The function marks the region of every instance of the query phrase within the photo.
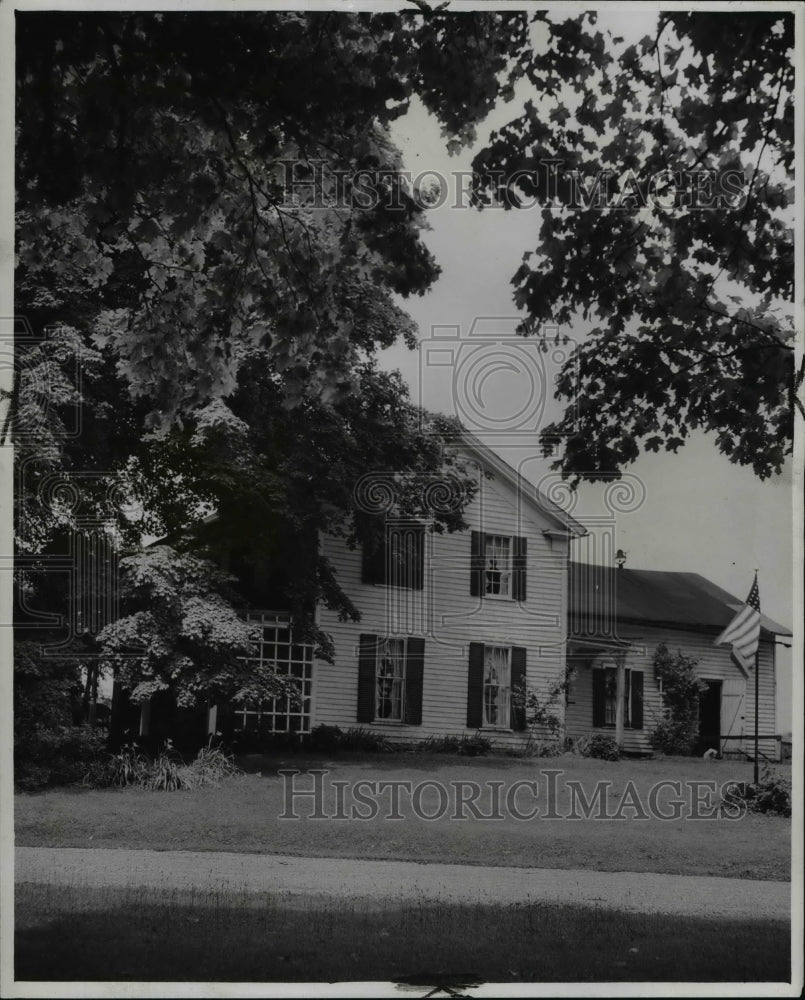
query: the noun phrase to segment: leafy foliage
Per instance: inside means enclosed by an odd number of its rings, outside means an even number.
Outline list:
[[[417,12],[20,12],[17,21],[17,314],[27,323],[1,437],[16,444],[18,552],[39,557],[60,537],[93,523],[132,552],[144,534],[166,537],[176,554],[230,561],[251,597],[278,595],[325,657],[332,652],[311,614],[319,600],[348,620],[359,616],[315,542],[322,531],[372,544],[379,527],[356,503],[352,486],[367,469],[395,479],[401,513],[428,517],[434,531],[457,530],[475,484],[444,446],[458,426],[416,410],[399,376],[380,373],[374,355],[399,339],[413,347],[416,331],[397,299],[427,292],[440,270],[421,239],[426,212],[405,185],[388,129],[417,96],[439,119],[451,150],[474,142],[479,121],[523,81],[536,95],[474,156],[476,204],[539,205],[534,247],[513,277],[515,303],[525,314],[523,333],[543,323],[594,323],[556,386],[571,405],[543,442],[565,441],[556,462],[572,478],[609,475],[645,450],[678,449],[692,427],[712,431],[722,452],[765,477],[780,469],[790,446],[797,381],[793,368],[791,186],[793,154],[793,18],[788,12],[662,12],[655,36],[630,47],[596,29],[595,14],[533,11],[456,14],[422,5]],[[143,606],[150,582],[135,580],[129,563],[125,618],[103,636],[111,658],[141,696],[175,682],[188,702],[205,690],[247,690],[234,664],[242,635],[212,578],[209,591],[176,592],[169,611]],[[689,173],[702,170],[745,180],[724,190],[718,211],[689,205]],[[33,561],[22,582],[30,608],[49,606],[47,565]],[[439,510],[426,505],[421,483],[448,475],[459,502]],[[593,181],[606,173],[616,208],[596,205]],[[226,663],[218,671],[201,652],[208,639]],[[146,654],[124,659],[126,644],[143,640]],[[71,501],[48,501],[51,479]],[[555,184],[543,164],[562,161]]]
[[[14,780],[17,787],[27,791],[35,791],[49,786],[75,783],[81,780],[87,768],[103,754],[106,744],[106,735],[99,730],[83,725],[57,724],[52,718],[44,717],[39,724],[31,726],[15,724],[14,761]]]
[[[734,803],[742,801],[751,812],[791,817],[792,811],[792,792],[790,779],[766,765],[758,783],[735,783],[729,789],[729,800]]]
[[[575,668],[569,667],[561,678],[553,680],[544,691],[525,685],[513,688],[511,693],[512,703],[524,711],[526,723],[530,731],[531,738],[536,738],[539,734],[547,732],[554,741],[558,737],[563,726],[564,718],[564,711],[557,712],[557,708],[564,703],[568,689],[575,677]]]
[[[574,480],[599,478],[633,461],[642,449],[676,451],[695,427],[712,433],[721,452],[764,477],[780,471],[791,446],[796,388],[793,346],[793,15],[775,11],[732,14],[660,12],[655,34],[630,47],[596,28],[596,12],[566,17],[534,13],[532,23],[544,41],[512,64],[506,84],[525,74],[539,97],[527,100],[523,112],[495,133],[474,158],[476,202],[533,210],[540,223],[533,247],[513,276],[515,304],[526,312],[522,333],[555,322],[576,330],[594,324],[558,377],[558,395],[569,402],[563,418],[543,431],[545,453],[565,442],[555,464]]]
[[[359,616],[316,543],[324,530],[345,536],[352,545],[375,536],[379,528],[356,504],[352,486],[368,470],[397,479],[400,513],[428,514],[435,530],[455,530],[474,485],[442,446],[457,425],[418,411],[399,377],[379,372],[373,355],[399,339],[414,346],[414,327],[394,297],[423,293],[439,271],[420,238],[425,214],[399,181],[400,155],[388,139],[388,125],[406,110],[414,84],[435,71],[418,63],[398,16],[287,12],[206,14],[63,12],[20,17],[17,38],[17,311],[28,327],[18,344],[18,372],[2,437],[11,434],[19,463],[18,546],[21,553],[43,553],[57,532],[76,532],[83,523],[101,524],[120,545],[134,551],[143,534],[165,537],[177,551],[232,563],[246,598],[292,611],[301,635],[330,655],[329,639],[314,626],[313,607],[321,600],[346,619]],[[143,605],[105,633],[104,642],[139,697],[169,682],[172,670],[197,672],[182,697],[194,698],[202,681],[227,686],[199,661],[201,636],[180,631],[191,606],[155,615]],[[458,503],[443,511],[426,508],[421,485],[446,471],[459,483]],[[203,599],[222,634],[208,637],[220,649],[237,647],[237,631],[214,588]],[[46,604],[47,568],[28,574],[32,608]],[[50,504],[41,488],[53,476],[76,502]],[[148,656],[123,660],[117,653],[134,640],[145,640]],[[424,31],[422,20],[402,19],[408,32]]]
[[[152,758],[144,754],[136,744],[124,746],[105,761],[97,760],[84,772],[83,784],[92,787],[138,787],[154,791],[173,791],[220,785],[222,780],[239,775],[243,772],[234,762],[234,758],[220,747],[214,745],[211,737],[206,747],[201,747],[195,758],[187,763],[177,754],[169,740]]]
[[[321,724],[312,729],[310,741],[311,745],[315,750],[332,752],[341,750],[375,752],[392,752],[396,749],[386,736],[360,727],[354,727],[344,731],[340,727]]]
[[[619,761],[621,756],[621,751],[614,738],[599,733],[591,736],[580,738],[576,744],[576,749],[582,756],[611,761]]]
[[[661,752],[671,754],[692,754],[698,735],[698,701],[700,694],[706,690],[706,683],[696,675],[698,659],[686,656],[679,649],[676,655],[670,653],[665,642],[658,644],[653,660],[656,679],[661,686],[665,715],[657,723],[651,735],[652,745]]]
[[[87,763],[103,751],[106,740],[103,733],[75,723],[81,714],[81,686],[77,661],[59,657],[47,657],[38,643],[26,640],[18,643],[15,662],[14,687],[14,780],[18,787],[29,790],[80,780]]]
[[[256,665],[243,659],[252,654],[257,626],[244,620],[228,598],[229,579],[209,561],[159,545],[121,560],[121,599],[124,615],[104,628],[98,638],[105,664],[129,691],[133,702],[146,700],[159,691],[171,689],[179,706],[191,706],[199,700],[263,701],[280,695],[299,696],[292,678],[283,678],[268,664]]]

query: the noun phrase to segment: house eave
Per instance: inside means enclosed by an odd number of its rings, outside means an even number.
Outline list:
[[[559,532],[562,537],[570,538],[581,537],[588,534],[587,529],[546,496],[471,432],[464,429],[456,440],[476,455],[480,461],[512,486],[531,508],[543,517],[553,522],[554,527],[546,530]]]

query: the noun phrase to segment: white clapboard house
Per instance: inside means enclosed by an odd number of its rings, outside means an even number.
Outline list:
[[[263,641],[255,654],[300,679],[303,696],[300,704],[284,700],[226,713],[234,733],[271,732],[303,737],[318,725],[368,729],[396,742],[415,742],[430,736],[470,736],[479,732],[500,747],[527,739],[526,715],[511,693],[524,686],[544,693],[569,670],[574,681],[553,711],[564,716],[564,735],[576,738],[600,732],[614,736],[627,752],[649,752],[651,731],[663,712],[662,694],[654,677],[653,656],[660,641],[700,659],[698,670],[709,686],[700,706],[702,744],[727,753],[750,750],[754,721],[754,685],[726,648],[712,644],[742,602],[696,574],[585,566],[570,559],[574,542],[586,529],[523,479],[494,452],[468,433],[460,448],[479,470],[479,491],[465,512],[468,531],[435,535],[419,524],[395,520],[392,504],[386,512],[386,547],[373,553],[351,550],[342,539],[326,537],[320,541],[344,588],[362,614],[360,623],[344,622],[324,607],[318,609],[318,624],[334,638],[334,662],[315,661],[310,646],[294,642],[289,621],[280,613],[263,614]],[[789,631],[764,616],[760,650],[760,726],[764,753],[776,754],[774,638]],[[209,730],[221,728],[221,713],[210,711]]]
[[[397,520],[392,507],[384,512],[386,545],[373,553],[350,549],[341,538],[324,537],[320,542],[342,585],[362,615],[359,623],[340,621],[335,613],[321,606],[317,611],[318,624],[333,637],[334,663],[314,662],[309,648],[289,642],[282,616],[266,616],[262,656],[280,663],[288,656],[287,670],[303,679],[305,697],[301,706],[284,702],[235,712],[235,728],[265,727],[266,721],[280,732],[306,733],[318,725],[371,729],[399,742],[482,732],[497,744],[522,740],[526,724],[523,710],[510,695],[523,684],[540,689],[565,676],[569,553],[572,540],[586,530],[540,493],[480,441],[468,434],[458,449],[477,467],[479,490],[463,514],[470,530],[440,534],[428,532],[425,525]]]
[[[743,602],[699,574],[569,563],[569,630],[568,659],[573,679],[567,694],[565,721],[567,733],[576,736],[616,732],[626,751],[643,752],[650,750],[650,733],[664,713],[661,685],[655,677],[654,658],[659,643],[698,661],[695,672],[707,685],[699,700],[699,752],[714,749],[724,755],[753,754],[755,707],[754,669],[745,670],[727,646],[713,644],[741,607]],[[762,614],[759,651],[759,747],[764,756],[779,760],[780,744],[776,726],[775,638],[792,634],[789,630]],[[618,701],[618,666],[622,668],[620,711]]]

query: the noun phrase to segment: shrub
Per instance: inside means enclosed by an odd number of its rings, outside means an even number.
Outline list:
[[[698,736],[698,716],[697,709],[699,696],[706,688],[705,682],[698,678],[695,671],[698,660],[684,655],[679,649],[676,655],[670,653],[665,643],[660,643],[656,648],[654,659],[655,676],[662,685],[663,701],[667,715],[659,720],[651,735],[652,746],[660,752],[669,754],[692,755]]]
[[[688,756],[692,755],[697,737],[697,721],[695,717],[689,718],[669,718],[660,720],[650,734],[650,741],[653,748],[662,754]]]
[[[621,756],[620,749],[613,738],[602,734],[579,738],[575,747],[582,756],[612,761],[618,761]]]
[[[393,752],[395,748],[388,738],[382,734],[361,728],[351,728],[345,732],[336,726],[321,725],[314,728],[311,733],[311,747],[321,751],[336,751],[340,750],[378,752]]]
[[[750,812],[790,817],[792,812],[791,793],[791,784],[790,780],[767,766],[763,770],[758,783],[735,783],[730,790],[730,800],[735,801],[743,801]]]
[[[349,750],[375,752],[393,752],[395,748],[385,735],[361,728],[350,728],[344,735],[342,745],[343,749]]]
[[[564,752],[565,742],[556,738],[544,739],[538,739],[531,733],[525,744],[506,748],[504,752],[506,756],[518,758],[549,757],[555,757]]]
[[[37,790],[48,786],[68,784],[81,781],[86,771],[101,759],[106,749],[106,735],[99,730],[86,726],[59,725],[32,729],[22,735],[18,733],[15,745],[15,783],[23,790]]]
[[[322,724],[313,728],[310,735],[310,743],[313,749],[324,751],[331,751],[336,750],[342,745],[344,734],[342,730],[337,726],[330,726]]]
[[[458,754],[469,756],[479,756],[488,754],[492,749],[492,744],[490,740],[479,733],[469,736],[462,736],[459,741]]]
[[[430,736],[415,744],[413,748],[416,752],[440,754],[456,754],[460,753],[461,737],[453,736]]]

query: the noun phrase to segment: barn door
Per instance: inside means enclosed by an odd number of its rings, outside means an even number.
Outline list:
[[[722,691],[721,714],[721,736],[742,737],[744,733],[744,724],[746,689],[746,678],[741,677],[723,680]],[[722,753],[728,753],[738,751],[742,746],[742,741],[738,739],[722,740]]]

